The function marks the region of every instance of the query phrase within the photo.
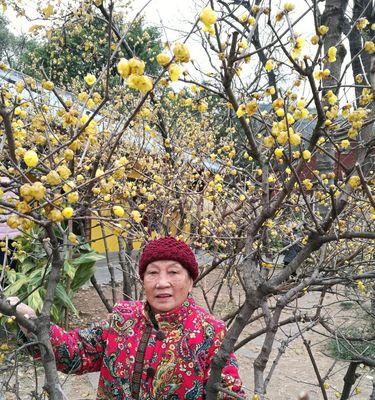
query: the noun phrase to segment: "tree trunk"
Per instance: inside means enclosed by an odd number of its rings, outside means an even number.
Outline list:
[[[126,259],[126,254],[131,254],[126,251],[127,250],[124,245],[124,240],[122,236],[118,236],[119,254],[119,262],[122,270],[123,278],[123,299],[126,300],[132,299],[131,276],[130,266]]]
[[[274,341],[278,328],[278,324],[281,314],[283,307],[278,307],[275,311],[271,320],[268,324],[267,330],[261,351],[257,357],[254,362],[254,382],[255,392],[263,398],[266,392],[264,382],[264,371],[266,367],[270,355],[273,348]]]
[[[371,56],[367,52],[363,52],[360,56],[355,56],[363,49],[363,42],[361,34],[359,30],[354,27],[351,31],[349,35],[349,42],[351,59],[353,59],[352,65],[353,75],[354,80],[357,75],[362,75],[364,80],[363,83],[369,83],[370,81],[369,75],[371,60]],[[365,17],[369,20],[371,25],[372,0],[354,0],[353,11],[353,22],[357,21],[360,18]],[[358,99],[362,92],[362,88],[355,86],[355,92],[357,104],[359,106]]]
[[[355,362],[351,362],[349,365],[348,369],[344,378],[344,382],[345,382],[344,386],[340,400],[346,400],[349,398],[352,386],[353,386],[357,378],[356,372],[357,366],[358,368],[359,363]]]
[[[337,47],[336,61],[332,63],[325,62],[325,68],[330,69],[330,77],[329,77],[323,81],[323,87],[336,86],[340,77],[343,60],[346,54],[346,50],[343,44],[337,45],[340,41],[345,23],[345,12],[348,4],[348,0],[327,0],[324,11],[321,18],[321,23],[329,27],[329,31],[324,38],[324,54],[327,54],[329,47]],[[316,157],[317,163],[317,168],[321,174],[327,174],[335,170],[335,160],[334,162],[335,150],[333,144],[327,141],[325,144],[325,148],[326,152],[318,152]],[[320,214],[324,217],[327,211],[327,207],[323,206],[319,206]],[[332,90],[336,96],[338,96],[339,88],[333,89]],[[328,89],[323,90],[323,95],[326,95]]]

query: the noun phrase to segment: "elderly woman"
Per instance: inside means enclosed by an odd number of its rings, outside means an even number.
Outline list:
[[[64,372],[80,374],[87,372],[100,371],[100,375],[97,400],[170,399],[205,399],[205,385],[208,379],[211,361],[221,344],[225,333],[225,325],[196,304],[191,294],[193,282],[198,277],[198,266],[194,254],[187,244],[170,237],[165,237],[150,242],[144,249],[139,262],[139,274],[143,282],[145,297],[145,301],[122,301],[114,307],[111,319],[89,329],[76,329],[66,333],[58,326],[52,325],[50,331],[51,342],[54,349],[58,369]],[[236,359],[233,354],[222,373],[222,386],[243,397]],[[232,398],[229,394],[222,396],[227,399]]]

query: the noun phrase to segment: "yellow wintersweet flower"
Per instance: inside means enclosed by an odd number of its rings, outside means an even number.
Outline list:
[[[281,158],[283,156],[283,152],[284,152],[283,148],[276,148],[274,152],[274,153],[276,157],[277,158]]]
[[[73,244],[77,244],[79,243],[76,235],[72,232],[71,231],[68,235],[68,240]]]
[[[54,210],[51,210],[47,217],[52,221],[57,222],[59,222],[63,220],[64,218],[61,212],[57,209],[52,209]]]
[[[188,62],[190,59],[190,55],[188,47],[184,44],[180,43],[176,43],[173,48],[173,53],[177,62]]]
[[[139,77],[138,88],[141,92],[146,93],[152,90],[153,86],[153,82],[151,78],[147,76],[143,75]]]
[[[362,30],[366,28],[369,24],[369,22],[367,18],[361,18],[356,22],[356,26],[358,30]]]
[[[66,207],[62,210],[62,214],[64,218],[69,219],[73,216],[74,212],[73,208],[71,207]]]
[[[134,58],[129,59],[129,63],[130,71],[131,74],[140,75],[144,74],[145,64],[142,60],[132,57]]]
[[[95,92],[92,94],[93,102],[94,100],[95,104],[99,104],[102,100],[102,98],[100,94],[101,93]]]
[[[283,7],[286,12],[290,12],[294,10],[295,6],[295,4],[291,2],[287,2],[286,4],[285,2]]]
[[[46,90],[50,91],[53,90],[54,86],[54,83],[48,80],[43,80],[42,83],[42,87]]]
[[[367,53],[372,54],[375,52],[375,43],[372,41],[366,41],[364,44],[364,49]]]
[[[37,153],[33,150],[27,150],[25,154],[23,159],[26,165],[31,168],[35,167],[38,163],[39,161]]]
[[[167,54],[163,53],[159,53],[156,57],[156,59],[159,65],[164,66],[166,66],[171,61],[171,57]]]
[[[269,184],[270,183],[274,183],[276,182],[276,178],[274,174],[270,174],[267,180]]]
[[[307,190],[311,190],[313,188],[313,184],[310,179],[304,179],[302,182],[305,187]]]
[[[142,218],[140,212],[136,210],[133,210],[131,213],[133,219],[136,223],[140,223],[142,220]]]
[[[318,33],[323,36],[324,35],[329,31],[329,27],[325,26],[326,25],[322,25],[318,27]]]
[[[268,219],[264,222],[264,226],[269,227],[267,228],[272,228],[274,225],[274,221],[272,219]]]
[[[16,207],[17,211],[21,213],[26,214],[30,212],[31,211],[31,207],[28,205],[26,201],[21,201],[20,203],[19,201]]]
[[[274,60],[270,59],[269,58],[266,62],[264,68],[265,66],[266,71],[268,71],[268,72],[274,69],[275,68],[275,64]]]
[[[125,215],[125,211],[123,207],[117,205],[112,207],[112,210],[115,215],[116,216],[121,218],[122,217]]]
[[[349,186],[353,189],[355,189],[359,187],[361,183],[360,178],[359,176],[354,175],[350,177],[348,182]]]
[[[265,95],[267,96],[271,96],[275,94],[276,93],[275,88],[274,86],[272,86],[268,87],[265,91]]]
[[[336,61],[337,48],[333,46],[329,48],[327,53],[328,59],[329,62],[332,63]]]
[[[32,184],[30,191],[31,195],[33,196],[35,200],[39,201],[43,199],[44,198],[46,193],[46,189],[42,183],[37,181]]]
[[[311,159],[311,152],[308,150],[304,150],[302,153],[302,155],[303,159],[307,161]]]
[[[6,222],[9,227],[15,229],[17,228],[20,223],[20,220],[17,215],[13,214],[11,214],[8,218]]]
[[[243,14],[239,17],[239,21],[243,23],[247,22],[248,18],[248,15],[249,14],[245,13]]]
[[[296,133],[292,133],[291,135],[290,133],[289,140],[290,142],[293,146],[297,146],[301,143],[301,139],[300,135]]]
[[[248,17],[247,23],[252,26],[255,24],[256,20],[253,16],[249,16],[249,19]]]
[[[204,25],[202,31],[207,33],[212,36],[216,35],[215,34],[215,30],[213,26],[214,25],[208,25],[210,26]]]
[[[213,9],[212,11],[212,8],[208,6],[203,9],[200,15],[200,21],[203,22],[204,25],[208,27],[214,24],[217,20],[217,15]]]
[[[310,38],[310,42],[314,45],[318,44],[319,42],[319,37],[318,35],[314,35]]]
[[[32,194],[31,193],[31,185],[26,183],[20,187],[20,194],[24,199],[24,200],[28,202],[32,200],[33,198]]]
[[[363,106],[368,104],[372,102],[374,97],[373,92],[370,88],[363,88],[362,93],[359,99],[359,103]]]
[[[143,75],[140,76],[135,74],[131,74],[128,79],[127,84],[130,88],[134,89],[139,90],[144,93],[151,91],[153,87],[153,84],[152,79],[147,76]]]
[[[256,113],[257,109],[258,109],[258,105],[256,100],[253,100],[245,104],[245,110],[248,116],[251,116]]]
[[[17,92],[18,93],[22,93],[22,90],[23,92],[25,86],[24,85],[23,81],[17,81],[14,86]]]
[[[327,94],[326,92],[326,97],[328,101],[328,102],[330,105],[334,105],[337,101],[337,97],[333,92],[332,90],[328,90]]]
[[[74,156],[74,152],[70,149],[66,149],[64,152],[64,159],[68,161],[69,161],[73,160]]]
[[[294,59],[298,58],[301,54],[302,49],[305,42],[305,40],[303,37],[299,37],[295,40],[295,44],[293,49],[291,53],[292,58]]]
[[[294,151],[292,152],[292,156],[295,160],[296,159],[300,158],[300,151]]]
[[[49,18],[54,12],[54,8],[52,4],[48,3],[47,7],[43,8],[42,10],[42,14],[43,14],[45,18]]]
[[[63,165],[58,166],[57,169],[58,174],[65,180],[69,178],[71,174],[71,170],[65,165],[61,164]]]
[[[236,112],[237,117],[240,118],[246,114],[246,109],[245,104],[241,104],[238,108]]]
[[[278,134],[276,139],[278,144],[283,145],[288,141],[288,133],[286,131],[282,131]]]
[[[78,99],[82,102],[86,102],[86,100],[87,100],[89,96],[87,92],[80,92],[78,95]]]
[[[197,108],[198,111],[202,113],[206,111],[208,107],[208,105],[205,101],[201,100],[198,105]]]
[[[274,140],[273,136],[268,136],[263,139],[263,145],[267,148],[272,148],[275,142],[275,138]]]
[[[324,71],[319,70],[317,71],[315,71],[314,74],[314,79],[319,81],[324,77],[323,72]]]
[[[92,86],[96,81],[96,77],[92,74],[87,74],[84,78],[85,82],[90,86]]]
[[[302,98],[300,99],[296,102],[297,108],[301,109],[305,109],[304,108],[306,104],[305,100],[306,99]]]
[[[129,62],[127,59],[123,58],[122,57],[117,65],[117,70],[121,77],[123,78],[127,78],[130,74],[131,70],[130,67]]]
[[[67,201],[72,204],[76,203],[77,201],[78,203],[79,197],[78,192],[70,192],[67,196]]]
[[[346,149],[350,146],[350,141],[346,139],[342,140],[340,144],[341,148]]]
[[[181,73],[181,69],[179,66],[179,65],[173,63],[169,66],[168,70],[171,81],[178,81],[179,78]]]
[[[57,171],[53,170],[46,175],[46,179],[47,183],[53,186],[57,185],[61,183],[61,179],[60,176]]]
[[[274,109],[282,108],[284,105],[284,99],[281,98],[277,98],[277,99],[273,101],[272,105]]]
[[[358,286],[359,291],[364,292],[365,292],[366,288],[364,284],[360,279],[357,283],[357,288]]]

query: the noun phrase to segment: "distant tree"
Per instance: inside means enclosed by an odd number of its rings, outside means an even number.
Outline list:
[[[29,51],[35,46],[34,42],[25,36],[17,36],[10,31],[9,26],[9,22],[6,17],[2,14],[0,14],[0,60],[6,62],[9,66],[16,69],[21,55],[25,50]]]
[[[99,16],[97,12],[93,12],[92,19],[84,25],[77,24],[74,18],[65,23],[52,29],[49,33],[47,40],[40,41],[37,45],[30,48],[21,58],[22,71],[36,78],[42,78],[42,68],[50,78],[59,86],[63,86],[69,89],[73,89],[75,83],[89,73],[97,75],[106,67],[108,52],[107,42],[108,38],[108,27]],[[128,27],[121,21],[117,21],[119,25],[123,27],[123,32],[129,30],[125,40],[130,54],[125,54],[120,51],[113,63],[110,74],[116,79],[116,65],[120,57],[130,58],[133,54],[144,60],[153,60],[162,48],[159,30],[155,27],[145,27],[142,18],[134,22]],[[147,64],[147,72],[154,75],[159,68],[155,59]],[[114,37],[111,50],[115,49],[118,38]]]

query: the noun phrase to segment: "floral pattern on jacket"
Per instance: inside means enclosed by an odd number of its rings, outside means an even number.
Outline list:
[[[114,307],[110,323],[104,322],[92,328],[83,330],[76,329],[67,333],[54,324],[50,329],[51,342],[55,353],[58,369],[64,372],[80,374],[87,372],[100,371],[100,375],[97,400],[123,400],[146,399],[151,400],[162,399],[179,400],[177,399],[200,400],[205,398],[205,385],[208,380],[211,360],[221,344],[225,333],[225,324],[221,321],[217,320],[204,309],[196,305],[190,296],[180,307],[167,313],[155,315],[158,331],[154,326],[149,317],[146,304],[138,301],[119,303]],[[222,386],[244,397],[235,356],[232,354],[222,373]],[[230,395],[222,395],[222,399],[231,399]]]

